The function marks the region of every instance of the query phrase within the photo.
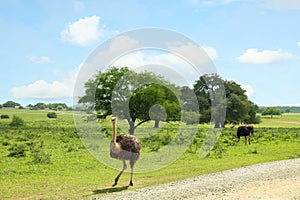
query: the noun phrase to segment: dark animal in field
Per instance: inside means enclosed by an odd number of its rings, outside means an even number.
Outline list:
[[[245,143],[247,143],[247,140],[250,145],[250,137],[254,132],[254,127],[252,126],[239,126],[237,130],[237,134],[238,142],[240,141],[240,137],[243,136],[245,137]]]
[[[120,177],[124,171],[127,167],[126,162],[124,161],[128,160],[131,167],[131,176],[129,185],[133,187],[133,180],[132,182],[133,174],[133,169],[134,165],[139,158],[140,156],[141,144],[138,138],[134,136],[130,135],[120,135],[116,136],[116,119],[114,116],[112,119],[113,129],[113,133],[112,140],[110,146],[110,156],[113,158],[123,161],[123,167],[122,169],[115,179],[115,183],[111,186],[116,186]]]

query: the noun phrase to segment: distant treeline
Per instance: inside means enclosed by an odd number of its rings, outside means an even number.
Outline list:
[[[279,109],[284,113],[300,113],[300,106],[272,106]],[[266,109],[268,107],[266,106],[260,106],[260,109],[258,110],[262,111]]]
[[[0,108],[10,108],[21,109],[38,110],[50,109],[51,110],[71,110],[70,106],[69,108],[65,103],[52,103],[46,104],[42,102],[37,103],[33,105],[31,104],[28,105],[24,107],[20,104],[16,102],[12,101],[8,101],[4,103],[1,105],[0,103]]]

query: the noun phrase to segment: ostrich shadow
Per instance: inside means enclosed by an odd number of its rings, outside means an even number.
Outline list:
[[[125,190],[127,190],[129,186],[125,186],[121,187],[113,187],[101,189],[94,190],[93,193],[94,194],[99,194],[110,193],[119,192]]]

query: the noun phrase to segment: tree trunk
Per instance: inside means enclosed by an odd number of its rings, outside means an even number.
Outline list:
[[[216,121],[218,122],[215,122],[215,124],[214,128],[220,128],[220,122]]]
[[[131,120],[128,120],[129,126],[130,126],[129,129],[130,130],[128,130],[130,135],[134,135],[135,127],[135,122]]]
[[[226,122],[225,121],[220,124],[222,124],[222,128],[225,128]]]
[[[155,120],[154,128],[159,128],[159,123],[160,121],[159,120]]]

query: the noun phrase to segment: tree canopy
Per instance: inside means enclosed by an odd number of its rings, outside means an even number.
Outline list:
[[[84,104],[88,111],[96,111],[97,118],[104,119],[108,116],[113,115],[126,120],[129,125],[129,133],[134,134],[135,129],[140,125],[150,120],[155,120],[155,127],[159,127],[159,121],[177,121],[181,119],[188,124],[213,122],[216,128],[224,127],[226,123],[238,124],[241,123],[259,123],[259,118],[255,115],[259,109],[257,105],[250,101],[245,93],[246,92],[237,82],[224,80],[216,74],[204,75],[199,77],[192,88],[185,86],[180,87],[170,83],[163,77],[150,72],[144,72],[138,73],[126,67],[119,68],[115,67],[111,67],[107,71],[99,72],[93,77],[85,83],[85,95],[79,98],[79,103]]]
[[[206,123],[212,121],[214,122],[215,126],[215,128],[223,127],[224,125],[225,120],[223,119],[225,116],[226,106],[224,90],[224,86],[222,78],[216,74],[212,74],[210,75],[206,75],[200,76],[199,80],[196,81],[194,85],[194,91],[197,97],[199,106],[200,118],[200,123]]]
[[[222,125],[223,128],[226,123],[238,124],[241,123],[259,123],[259,118],[257,118],[256,113],[259,109],[257,105],[250,101],[245,93],[246,92],[237,82],[224,80],[216,74],[211,75],[204,75],[199,78],[194,85],[194,90],[196,94],[199,103],[200,117],[200,121],[205,122],[209,122],[212,120],[216,123],[214,127],[219,127],[219,123],[221,123],[221,119],[215,120],[210,118],[213,112],[219,112],[223,110],[226,105],[226,116],[225,121]],[[219,98],[224,94],[219,90],[225,90],[226,102],[222,101],[222,98]],[[211,104],[212,104],[212,100],[216,101],[215,109],[212,109]],[[222,115],[216,115],[217,117]]]
[[[158,127],[159,121],[172,121],[180,119],[180,102],[176,99],[179,95],[180,91],[176,86],[171,84],[162,77],[149,72],[137,73],[125,67],[121,68],[113,67],[104,72],[100,72],[93,78],[86,82],[85,87],[85,95],[79,99],[79,103],[83,103],[88,104],[90,109],[97,111],[97,117],[102,119],[113,114],[114,115],[127,120],[129,125],[129,133],[133,134],[136,127],[147,121],[152,119],[156,121],[155,125]],[[137,119],[139,121],[136,125]]]
[[[273,115],[281,115],[282,113],[282,112],[279,108],[273,107],[267,107],[262,113],[263,116],[268,115],[270,115],[272,119]]]
[[[18,103],[13,101],[8,101],[4,103],[3,102],[2,106],[8,108],[12,108],[22,106]]]

